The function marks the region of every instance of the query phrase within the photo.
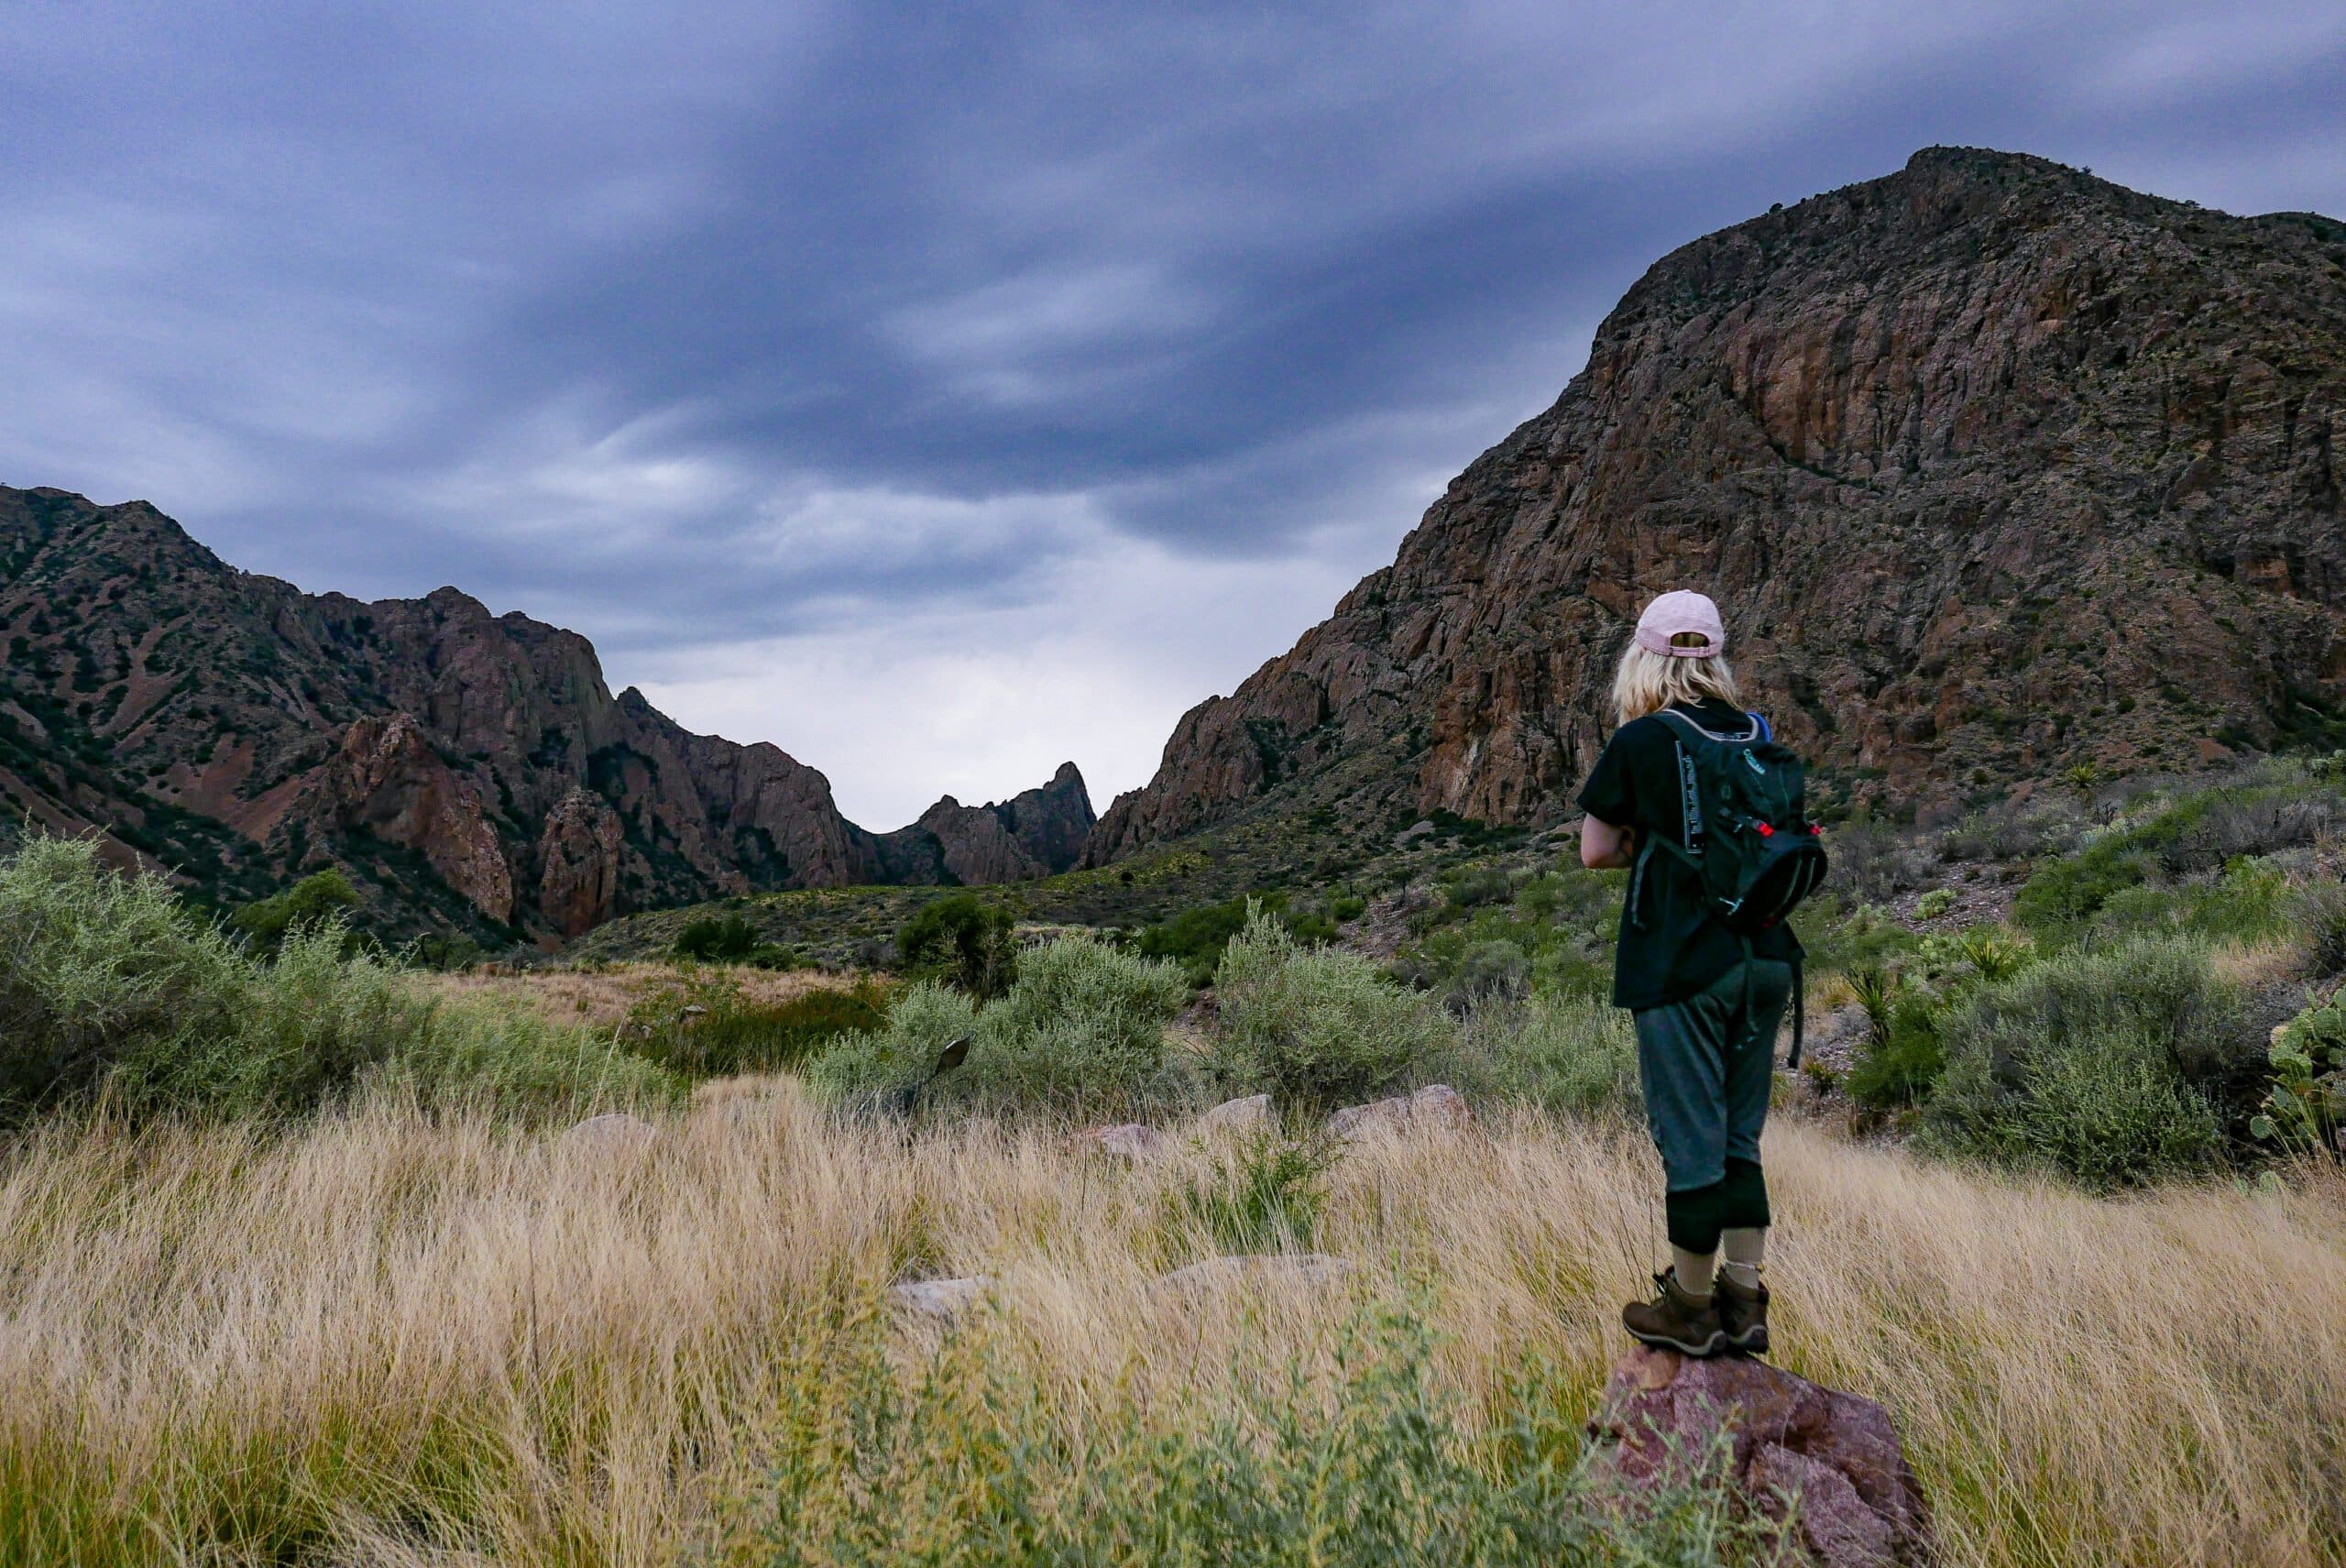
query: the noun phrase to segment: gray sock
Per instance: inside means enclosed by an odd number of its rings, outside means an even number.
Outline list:
[[[1711,1295],[1716,1253],[1695,1254],[1672,1245],[1672,1250],[1676,1282],[1683,1294],[1706,1302]]]

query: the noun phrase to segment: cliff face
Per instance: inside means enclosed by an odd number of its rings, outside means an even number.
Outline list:
[[[1893,176],[1819,196],[1694,242],[1658,262],[1616,307],[1562,397],[1461,474],[1398,551],[1290,652],[1183,718],[1150,784],[1116,801],[1086,847],[1089,864],[1231,817],[1279,784],[1390,795],[1392,806],[1522,824],[1558,820],[1609,728],[1610,672],[1641,603],[1664,588],[1696,587],[1720,600],[1748,694],[1821,769],[1823,787],[1929,816],[2084,762],[2106,772],[2196,764],[2231,749],[2337,736],[2346,706],[2346,541],[2337,446],[2346,416],[2346,225],[2308,214],[2241,219],[2151,197],[2033,158],[1934,148]]]
[[[879,839],[880,857],[891,881],[972,884],[1027,880],[1067,871],[1077,863],[1095,819],[1086,786],[1073,762],[1063,763],[1048,784],[1023,793],[1009,801],[975,807],[963,806],[950,795],[944,796],[911,826]]]
[[[60,831],[101,830],[117,861],[170,868],[226,897],[248,897],[324,862],[344,863],[411,924],[466,924],[567,937],[617,914],[750,891],[871,882],[890,874],[882,839],[842,818],[822,774],[769,744],[744,746],[684,730],[631,688],[613,696],[586,640],[514,613],[499,617],[451,587],[419,600],[357,601],[235,571],[145,502],[104,508],[62,491],[0,489],[0,633],[9,643],[0,691],[0,805]],[[904,880],[945,880],[900,864]]]

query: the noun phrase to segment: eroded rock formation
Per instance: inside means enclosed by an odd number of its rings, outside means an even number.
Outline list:
[[[1085,851],[1093,865],[1257,807],[1367,793],[1391,810],[1540,825],[1559,819],[1607,729],[1611,669],[1642,601],[1672,587],[1707,590],[1726,607],[1737,666],[1784,735],[1820,764],[1822,788],[1934,815],[2083,763],[2107,771],[2199,764],[2232,750],[2346,733],[2346,538],[2338,448],[2346,415],[2346,225],[2309,214],[2240,218],[2137,193],[2047,161],[1975,149],[1928,148],[1895,175],[1818,196],[1696,241],[1660,260],[1615,308],[1562,396],[1462,473],[1398,550],[1288,652],[1180,720],[1152,783],[1110,807]]]
[[[10,649],[0,687],[0,810],[63,832],[100,831],[115,862],[170,870],[226,902],[256,896],[326,862],[345,865],[389,928],[459,926],[567,937],[618,914],[748,892],[881,881],[981,881],[1064,868],[1092,821],[1080,778],[1067,767],[1050,785],[985,811],[1008,848],[957,829],[940,834],[934,865],[892,861],[881,839],[842,817],[823,775],[771,744],[743,745],[684,730],[631,687],[612,696],[587,640],[519,614],[498,616],[454,587],[406,601],[319,596],[228,566],[147,502],[102,507],[60,490],[0,490],[0,630]]]

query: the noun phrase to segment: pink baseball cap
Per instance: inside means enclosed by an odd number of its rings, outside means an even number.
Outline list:
[[[1724,652],[1725,637],[1723,623],[1716,603],[1704,594],[1689,590],[1675,590],[1660,595],[1646,606],[1636,627],[1636,644],[1656,654],[1677,657],[1714,656]],[[1679,644],[1672,640],[1683,634],[1697,634],[1705,640],[1700,644]]]

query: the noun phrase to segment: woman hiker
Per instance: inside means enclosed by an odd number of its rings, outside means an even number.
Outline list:
[[[1760,1273],[1770,1215],[1760,1150],[1780,1019],[1798,983],[1799,940],[1781,920],[1823,873],[1824,855],[1802,807],[1800,763],[1773,741],[1765,719],[1741,707],[1716,605],[1699,592],[1665,592],[1645,608],[1617,670],[1614,696],[1619,723],[1580,794],[1583,864],[1632,871],[1618,938],[1613,1003],[1632,1012],[1646,1113],[1665,1169],[1667,1232],[1672,1260],[1653,1299],[1627,1306],[1622,1321],[1636,1339],[1697,1356],[1767,1350],[1769,1293]]]

